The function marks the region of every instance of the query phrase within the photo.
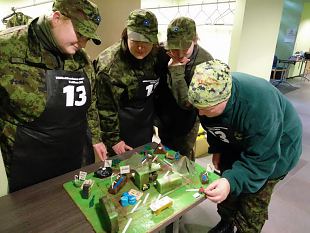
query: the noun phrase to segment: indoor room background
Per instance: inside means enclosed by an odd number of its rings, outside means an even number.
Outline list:
[[[121,33],[126,24],[126,20],[130,11],[137,8],[144,8],[153,11],[158,18],[159,26],[159,37],[161,41],[165,41],[165,32],[169,21],[178,16],[187,16],[192,18],[196,21],[200,45],[210,52],[213,56],[228,63],[233,71],[243,72],[269,79],[273,60],[275,53],[280,59],[285,59],[300,51],[309,51],[310,47],[310,0],[212,0],[131,0],[92,0],[98,5],[102,18],[102,22],[98,29],[98,33],[101,37],[103,43],[98,47],[89,42],[86,49],[93,60],[100,52],[120,39]],[[50,13],[52,1],[42,0],[0,0],[0,19],[13,13],[12,8],[17,12],[19,11],[34,18],[40,15]],[[0,190],[6,190],[5,173],[1,156],[0,165]],[[298,72],[298,67],[293,67],[291,73]],[[0,30],[6,29],[0,20]]]

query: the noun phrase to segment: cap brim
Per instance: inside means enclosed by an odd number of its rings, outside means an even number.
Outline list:
[[[94,43],[94,44],[99,45],[102,43],[102,42],[98,35],[95,34],[92,38],[91,38]]]
[[[127,29],[128,40],[129,39],[136,41],[146,42],[151,43],[158,43],[158,40],[157,35],[147,35],[147,36],[140,33],[135,32],[129,29]]]
[[[101,40],[100,38],[95,32],[98,26],[91,22],[87,24],[85,22],[81,21],[78,19],[71,19],[73,25],[75,30],[79,32],[81,35],[85,37],[93,40],[93,41],[96,45],[100,45],[101,44]]]
[[[169,50],[173,49],[180,50],[185,50],[189,48],[190,48],[191,45],[193,41],[191,40],[182,41],[178,40],[168,40],[170,41],[166,41],[164,44],[165,49]]]

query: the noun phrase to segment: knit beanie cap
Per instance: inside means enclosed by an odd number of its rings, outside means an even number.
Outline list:
[[[205,108],[209,107],[214,106],[226,100],[231,96],[232,82],[232,77],[230,73],[230,69],[228,65],[220,61],[215,59],[201,64],[197,66],[195,70],[194,75],[190,84],[188,94],[188,99],[191,104],[197,108]]]

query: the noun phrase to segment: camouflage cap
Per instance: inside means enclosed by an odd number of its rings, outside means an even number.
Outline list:
[[[188,99],[190,103],[194,106],[198,108],[205,108],[209,107],[214,106],[228,99],[231,95],[232,81],[232,77],[230,73],[230,69],[228,65],[224,63],[219,60],[212,60],[196,66],[195,72],[189,87],[188,94]]]
[[[196,33],[196,28],[195,21],[187,17],[180,17],[171,21],[168,26],[167,31],[167,38],[166,49],[180,49],[184,50],[189,48],[192,42],[195,38],[197,34]]]
[[[53,11],[60,11],[62,14],[71,19],[73,25],[75,30],[83,36],[92,39],[96,45],[102,44],[101,43],[100,37],[95,33],[101,21],[101,19],[98,8],[95,4],[90,1],[86,0],[54,0],[53,7]]]
[[[128,38],[136,41],[140,41],[152,43],[158,43],[158,37],[157,39],[158,29],[158,24],[156,16],[150,11],[145,10],[141,9],[137,9],[137,10],[132,11],[129,15],[127,22],[127,30]]]

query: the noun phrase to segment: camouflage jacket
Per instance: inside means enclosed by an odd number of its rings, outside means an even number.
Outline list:
[[[134,62],[130,57],[129,52],[124,44],[120,42],[113,45],[102,52],[94,62],[96,77],[96,83],[95,85],[97,97],[97,105],[100,121],[100,125],[102,132],[102,141],[110,148],[121,140],[120,136],[119,117],[118,112],[120,106],[126,105],[126,101],[128,101],[134,97],[138,88],[138,79],[137,75],[142,75],[145,73],[149,73],[155,76],[155,66],[156,60],[152,52],[138,64],[136,59]]]
[[[179,65],[168,67],[168,63],[170,58],[166,53],[166,51],[162,46],[158,54],[160,78],[159,84],[156,90],[155,105],[155,111],[157,116],[157,120],[155,123],[158,127],[175,136],[185,135],[190,132],[196,121],[197,115],[196,110],[191,107],[188,107],[188,99],[187,95],[188,91],[188,87],[192,79],[194,72],[196,66],[201,63],[213,59],[209,53],[199,46],[195,46],[192,56],[189,58],[192,60],[185,65]]]
[[[17,126],[24,123],[30,122],[41,115],[45,108],[47,95],[45,85],[45,76],[46,70],[59,69],[63,69],[69,71],[84,71],[91,81],[95,77],[93,68],[85,52],[82,50],[76,53],[73,57],[63,60],[63,67],[60,67],[56,57],[50,52],[44,49],[40,43],[38,38],[35,34],[32,24],[36,23],[36,19],[28,26],[20,26],[4,30],[0,34],[0,61],[1,59],[0,68],[0,145],[4,156],[7,150],[13,146]],[[93,126],[93,140],[100,140],[99,122],[96,116],[97,112],[95,108],[95,100],[89,110],[89,114],[92,116],[89,124]]]
[[[188,98],[187,97],[188,87],[190,83],[194,73],[195,67],[199,64],[213,59],[213,57],[205,50],[201,47],[200,46],[196,46],[193,53],[192,57],[190,58],[191,60],[188,64],[184,65],[180,65],[172,66],[168,67],[167,83],[175,99],[181,108],[182,107],[186,107]]]

